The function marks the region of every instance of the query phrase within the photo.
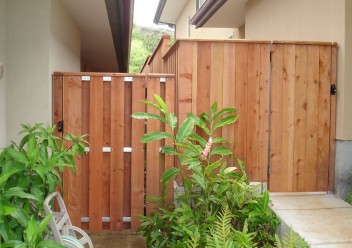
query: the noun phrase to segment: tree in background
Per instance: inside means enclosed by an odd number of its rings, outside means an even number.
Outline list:
[[[152,55],[160,40],[163,35],[168,35],[173,36],[173,30],[167,29],[144,27],[134,25],[132,33],[131,51],[130,58],[129,73],[139,73],[141,70],[144,63],[149,55]]]

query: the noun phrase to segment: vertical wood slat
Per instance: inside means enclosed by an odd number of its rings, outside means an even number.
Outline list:
[[[102,173],[103,153],[102,151],[103,143],[103,82],[102,77],[92,76],[90,84],[90,147],[89,158],[90,162],[89,169],[89,229],[93,231],[97,231],[102,230],[102,183],[101,184]]]
[[[283,46],[277,45],[273,45],[272,50],[272,63],[271,67],[272,73],[271,86],[271,90],[270,97],[271,95],[270,124],[270,176],[269,187],[270,191],[280,191],[280,189],[287,189],[285,174],[283,170],[282,163],[282,122],[281,124],[282,116],[282,89],[283,67]]]
[[[259,99],[260,103],[259,110],[258,145],[258,178],[257,178],[259,182],[268,182],[268,166],[269,132],[269,94],[270,86],[269,88],[270,74],[270,48],[268,44],[260,44],[260,71],[259,94]]]
[[[239,118],[235,124],[235,157],[243,161],[246,166],[246,156],[246,145],[247,147],[246,139],[247,127],[246,129],[247,115],[247,86],[248,80],[247,76],[248,66],[248,44],[244,43],[237,43],[236,46],[236,69],[235,67],[236,75],[236,84],[235,95],[237,107],[237,113]]]
[[[123,204],[124,194],[123,190],[124,174],[123,175],[124,169],[124,108],[125,110],[124,101],[124,87],[125,83],[122,77],[113,77],[111,83],[111,155],[110,178],[110,230],[116,230],[121,231],[123,228]]]
[[[319,112],[318,100],[319,96],[318,94],[319,86],[319,46],[308,46],[308,69],[307,92],[307,111],[306,146],[306,165],[304,178],[305,184],[304,191],[315,191],[317,186],[317,171],[318,167],[317,146],[318,146],[317,131],[319,128],[318,122]]]
[[[166,79],[165,88],[165,102],[168,106],[168,110],[170,113],[174,113],[175,109],[175,79],[173,78],[168,78]],[[167,186],[166,200],[165,204],[172,204],[174,199],[173,195],[174,183],[171,179]],[[165,171],[175,166],[175,161],[173,156],[165,156]],[[168,138],[165,142],[165,146],[173,146],[173,142],[169,139]],[[166,132],[170,132],[171,131],[169,127],[166,127]]]
[[[334,191],[334,176],[335,154],[335,146],[336,124],[336,94],[330,96],[331,111],[330,112],[330,144],[329,165],[329,175],[328,190],[332,192]],[[331,54],[331,84],[335,84],[337,87],[337,48],[338,47],[334,46],[330,49],[332,49]]]
[[[160,197],[160,181],[159,177],[160,173],[159,161],[159,157],[160,141],[154,141],[146,144],[147,149],[146,168],[146,197]],[[147,101],[154,102],[153,94],[160,95],[160,79],[155,77],[147,77]],[[148,119],[147,122],[147,133],[161,130],[160,129],[160,124],[158,120]],[[148,216],[155,209],[156,205],[149,201],[147,201],[146,206],[146,212]],[[153,114],[158,114],[160,112],[150,106],[147,106],[147,112]]]
[[[320,76],[319,89],[319,118],[318,122],[319,127],[318,136],[318,157],[317,180],[317,189],[322,191],[328,190],[327,185],[329,180],[328,175],[329,164],[330,160],[329,159],[330,127],[330,106],[330,96],[331,74],[331,47],[325,46],[321,46],[319,53],[319,72]]]
[[[144,213],[144,189],[145,177],[144,171],[145,161],[144,144],[140,142],[140,138],[144,135],[145,124],[142,120],[132,119],[132,156],[131,160],[132,162],[131,175],[132,179],[131,192],[131,218],[132,216],[131,229],[134,231],[136,231],[140,224],[139,220],[136,216],[136,214],[143,215]],[[146,77],[135,77],[132,86],[132,99],[134,99],[132,102],[132,113],[141,112],[145,112],[145,104],[138,99],[144,99],[145,97]]]
[[[64,76],[64,124],[64,133],[73,133],[76,135],[81,135],[82,123],[82,83],[80,77],[76,76]],[[63,192],[65,201],[68,206],[67,209],[72,221],[73,225],[80,227],[81,225],[80,215],[81,211],[81,158],[77,158],[75,161],[76,165],[76,172],[73,176],[71,169],[65,167],[64,176],[64,192]]]
[[[282,86],[283,87],[282,94],[282,110],[283,108],[282,117],[282,151],[281,149],[282,157],[282,164],[284,175],[282,175],[285,179],[284,183],[285,183],[281,189],[283,191],[293,191],[294,164],[294,145],[294,121],[295,81],[295,45],[284,45],[283,71]]]
[[[260,44],[248,44],[248,69],[247,76],[248,80],[247,85],[247,120],[246,127],[247,125],[246,140],[247,140],[245,149],[247,150],[246,154],[247,159],[246,163],[247,173],[249,177],[252,181],[258,181],[258,171],[259,131],[259,108],[260,100],[259,102],[260,66]]]
[[[210,102],[210,69],[211,53],[211,49],[210,42],[204,42],[198,44],[197,51],[198,49],[197,56],[197,61],[198,69],[197,78],[198,82],[197,87],[197,98],[192,100],[197,102],[196,113],[199,116],[202,112],[206,112],[209,110]]]
[[[306,167],[306,136],[307,114],[307,79],[308,73],[307,67],[308,59],[307,48],[306,44],[301,46],[296,46],[296,71],[295,94],[295,121],[294,152],[294,179],[293,183],[295,191],[304,191],[305,184],[304,175]]]

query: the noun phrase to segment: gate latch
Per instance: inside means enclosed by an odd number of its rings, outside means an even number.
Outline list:
[[[335,95],[337,91],[336,85],[334,84],[332,84],[331,87],[330,91],[331,95]]]
[[[64,122],[63,121],[59,121],[57,124],[58,132],[63,132],[63,128]]]

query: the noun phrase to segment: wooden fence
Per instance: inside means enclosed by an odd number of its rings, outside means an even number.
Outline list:
[[[222,130],[222,135],[236,141],[235,151],[236,157],[244,161],[249,178],[253,181],[268,182],[270,191],[322,191],[333,190],[334,168],[334,153],[336,102],[336,95],[330,94],[331,85],[336,84],[336,44],[329,42],[283,42],[236,40],[205,40],[183,39],[176,42],[163,57],[162,61],[150,59],[143,69],[153,73],[174,73],[176,78],[176,107],[179,119],[183,120],[188,112],[199,113],[208,110],[211,104],[216,101],[220,107],[236,106],[239,119],[234,128]],[[162,53],[156,49],[155,54]]]
[[[64,199],[74,224],[93,231],[105,229],[115,230],[130,229],[135,230],[139,225],[138,219],[135,215],[149,213],[153,207],[149,203],[145,203],[145,198],[149,196],[158,196],[160,192],[160,176],[163,171],[174,164],[172,158],[159,158],[160,143],[154,142],[145,146],[140,141],[141,136],[147,131],[166,129],[158,122],[137,120],[130,117],[132,113],[147,111],[153,113],[154,110],[144,104],[141,100],[152,100],[153,94],[161,95],[169,105],[170,111],[174,110],[175,85],[173,76],[167,75],[142,74],[136,75],[120,74],[84,73],[55,73],[53,77],[54,123],[63,121],[64,133],[72,132],[77,135],[89,133],[88,140],[90,144],[87,148],[88,154],[77,160],[77,171],[74,176],[69,170],[64,172]],[[169,186],[169,197],[172,201],[172,184]]]

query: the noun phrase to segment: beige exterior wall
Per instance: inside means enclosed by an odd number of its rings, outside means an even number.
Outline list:
[[[0,78],[0,152],[3,147],[5,147],[6,141],[6,86],[7,64],[6,41],[6,0],[0,0],[0,63],[2,63],[4,67],[4,73],[2,78]]]
[[[190,0],[185,6],[182,12],[178,18],[176,22],[176,39],[179,38],[219,38],[226,39],[230,37],[230,36],[234,38],[239,38],[239,34],[238,29],[234,28],[200,28],[196,29],[194,25],[190,25],[189,22],[190,18],[192,18],[196,12],[196,0]]]
[[[25,123],[51,123],[52,102],[51,101],[51,73],[56,70],[79,71],[80,66],[79,51],[79,35],[78,30],[61,4],[58,0],[37,0],[33,1],[21,0],[7,0],[7,13],[12,13],[7,15],[7,40],[6,44],[7,56],[7,89],[6,94],[7,98],[6,113],[7,135],[6,139],[8,145],[11,140],[18,141],[18,133],[20,129],[20,124]]]
[[[352,66],[351,55],[352,57],[352,1],[348,0],[297,0],[293,1],[283,0],[251,0],[246,4],[245,27],[245,39],[291,40],[320,41],[330,41],[338,43],[338,84],[337,107],[337,129],[336,138],[344,140],[352,140],[352,116],[349,112],[352,107],[352,98],[348,96],[352,94],[351,70]]]

